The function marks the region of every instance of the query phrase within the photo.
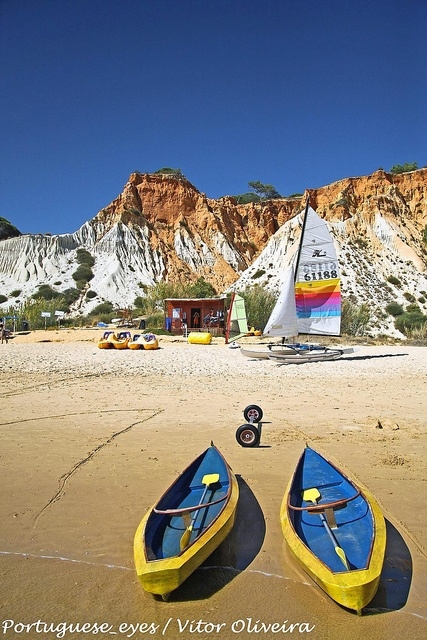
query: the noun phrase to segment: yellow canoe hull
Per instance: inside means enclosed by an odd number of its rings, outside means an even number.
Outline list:
[[[131,341],[129,341],[127,346],[128,346],[129,349],[134,350],[143,349],[143,347],[140,343]]]
[[[149,593],[164,597],[168,595],[182,584],[213,552],[225,539],[230,532],[234,524],[239,493],[238,482],[230,469],[231,487],[230,497],[225,506],[216,519],[201,536],[177,556],[155,560],[147,560],[144,543],[146,524],[152,510],[151,508],[141,521],[136,531],[134,539],[134,558],[137,575],[144,590]]]
[[[288,505],[287,498],[292,483],[291,479],[282,502],[280,514],[281,525],[284,537],[290,549],[305,571],[334,601],[347,608],[354,610],[360,614],[362,609],[372,600],[378,589],[384,559],[386,543],[386,528],[384,518],[380,508],[374,497],[364,488],[363,494],[370,506],[375,524],[375,532],[369,565],[366,569],[337,572],[332,572],[302,541],[297,534],[288,516]]]

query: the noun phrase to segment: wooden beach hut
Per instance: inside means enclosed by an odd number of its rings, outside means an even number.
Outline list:
[[[192,332],[203,331],[208,331],[214,335],[221,335],[224,333],[225,321],[225,309],[226,297],[221,298],[187,298],[179,299],[177,298],[165,299],[165,328],[173,334],[177,334],[182,333],[187,330]]]

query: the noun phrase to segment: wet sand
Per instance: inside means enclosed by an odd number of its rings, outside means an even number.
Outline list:
[[[324,640],[407,637],[417,640],[427,636],[427,502],[426,498],[427,352],[424,348],[399,346],[363,347],[338,361],[285,367],[266,361],[249,360],[217,338],[212,345],[190,345],[181,339],[161,338],[159,351],[105,351],[96,347],[99,331],[59,330],[18,336],[0,348],[1,411],[0,424],[0,501],[1,635],[6,638],[58,638],[163,637],[170,640],[196,638],[271,638],[288,634]],[[387,520],[388,545],[379,592],[361,618],[337,605],[318,588],[289,555],[280,527],[279,510],[286,485],[306,442],[311,445],[375,495]],[[235,527],[226,542],[166,602],[158,601],[141,589],[133,565],[133,535],[142,516],[187,465],[214,440],[238,477],[241,497]],[[242,411],[249,404],[261,405],[264,414],[260,447],[242,448],[235,439],[236,428],[245,422]]]

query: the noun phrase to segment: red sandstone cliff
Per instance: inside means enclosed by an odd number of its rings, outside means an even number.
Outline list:
[[[171,279],[184,277],[192,281],[202,274],[219,292],[237,280],[237,274],[250,265],[281,225],[301,211],[305,198],[286,198],[254,204],[239,205],[232,196],[214,200],[207,197],[186,180],[165,175],[133,173],[121,194],[94,218],[103,223],[107,229],[120,220],[131,228],[147,225],[150,232],[149,241],[153,249],[162,252],[166,266],[165,278]],[[420,259],[424,256],[421,238],[422,231],[427,223],[427,168],[412,172],[395,175],[380,170],[368,176],[344,179],[318,189],[308,189],[311,205],[323,217],[330,221],[345,221],[354,234],[364,237],[377,212],[407,227],[416,245]],[[212,268],[202,267],[197,274],[184,262],[177,257],[174,244],[176,231],[183,228],[191,235],[215,252],[216,261]],[[221,252],[215,249],[215,237],[221,237],[237,251],[240,260],[237,268],[228,263]]]

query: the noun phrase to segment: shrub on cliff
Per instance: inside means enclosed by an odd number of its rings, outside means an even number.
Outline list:
[[[84,287],[85,283],[89,282],[94,276],[91,267],[86,264],[81,264],[77,269],[72,275],[73,278],[77,284],[78,288],[80,289]]]
[[[81,294],[80,293],[79,289],[75,288],[69,288],[61,292],[61,297],[62,296],[66,304],[70,305],[77,301]]]
[[[155,176],[156,174],[163,175],[168,175],[175,178],[180,179],[185,179],[185,177],[181,170],[179,168],[177,169],[168,167],[164,167],[154,172]]]
[[[106,315],[111,314],[113,311],[113,307],[112,303],[108,302],[103,302],[105,303],[101,303],[94,308],[89,314],[89,316]]]
[[[402,165],[398,164],[391,167],[390,172],[393,174],[399,174],[407,172],[414,171],[418,169],[418,165],[417,161],[412,163],[406,163]]]
[[[398,303],[396,302],[392,302],[387,305],[385,309],[388,314],[393,316],[396,317],[403,314],[404,311],[402,306]]]
[[[419,330],[427,325],[427,316],[423,314],[420,309],[412,311],[406,312],[397,317],[395,321],[395,325],[396,329],[402,333],[407,336],[415,330]]]
[[[81,265],[86,265],[90,268],[95,265],[95,260],[91,254],[86,250],[82,248],[81,248],[76,251],[76,258],[77,262]]]
[[[52,300],[57,298],[61,295],[59,293],[51,288],[50,285],[40,285],[37,291],[33,294],[32,298],[35,299]]]
[[[188,286],[186,292],[186,297],[195,298],[208,298],[216,296],[216,292],[212,285],[206,281],[202,276],[196,282]]]
[[[402,285],[400,280],[396,277],[392,275],[391,275],[387,277],[387,281],[395,286],[400,288]]]
[[[252,202],[258,202],[260,201],[260,197],[256,194],[247,192],[242,194],[233,196],[236,200],[238,205],[239,204],[246,204]]]
[[[14,237],[20,236],[21,232],[13,225],[9,221],[2,217],[0,217],[0,240],[2,240]]]

